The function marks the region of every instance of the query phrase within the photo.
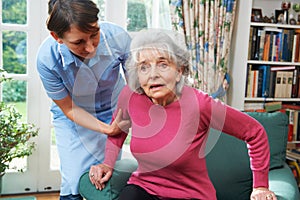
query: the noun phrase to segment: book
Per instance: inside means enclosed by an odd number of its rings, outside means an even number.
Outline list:
[[[252,73],[251,78],[252,76],[252,82],[251,80],[252,86],[251,86],[252,88],[251,97],[257,97],[258,80],[259,74],[259,70],[251,70],[251,75]]]
[[[295,32],[295,30],[293,29],[289,29],[289,33],[288,40],[289,38],[288,43],[288,61],[291,62],[292,62],[292,57],[293,47],[293,43]]]
[[[253,27],[252,33],[251,48],[251,57],[250,55],[251,60],[256,60],[259,58],[256,58],[257,51],[256,47],[257,49],[257,41],[258,31],[258,27]]]
[[[283,71],[278,71],[277,70],[276,75],[275,90],[274,97],[277,98],[283,97],[284,88],[283,79]]]
[[[280,32],[276,34],[275,43],[275,54],[273,58],[273,61],[278,61],[280,60],[282,40],[282,32]]]
[[[263,31],[265,31],[260,28],[258,28],[257,31],[256,42],[255,46],[254,57],[253,59],[255,60],[259,60],[260,46],[261,36],[261,32]]]
[[[249,65],[248,70],[257,71],[256,73],[257,79],[257,87],[256,96],[252,96],[255,97],[269,97],[270,77],[271,70],[270,72],[271,67],[268,65]],[[248,74],[250,73],[252,72],[248,72]],[[250,79],[249,82],[251,82]]]
[[[267,34],[265,34],[265,38],[264,47],[263,56],[262,60],[264,61],[268,61],[269,56],[270,44],[271,38],[270,34],[265,33]]]
[[[282,106],[283,109],[288,109],[299,110],[300,112],[300,105],[293,103],[283,103]]]
[[[299,112],[298,110],[294,110],[293,127],[293,133],[292,140],[296,141],[298,137],[299,121]]]
[[[292,89],[291,96],[293,98],[297,98],[298,96],[299,84],[300,68],[298,67],[296,67],[293,71]]]
[[[252,97],[253,84],[254,74],[254,73],[251,69],[250,67],[249,72],[247,83],[247,97]]]
[[[296,138],[294,138],[298,141],[300,141],[300,127],[299,129],[300,122],[299,109],[297,112],[298,116],[297,114],[296,119],[294,119],[294,123],[297,123],[296,130],[294,130],[295,132]]]
[[[251,25],[249,34],[248,49],[248,60],[251,60],[252,44],[253,31],[253,27]]]
[[[299,51],[300,39],[299,34],[295,34],[294,37],[293,44],[292,59],[291,61],[294,62],[298,62],[299,58]]]
[[[266,102],[264,105],[264,109],[265,107],[266,112],[271,112],[279,110],[282,108],[282,103],[281,101],[277,101],[275,102]]]
[[[251,97],[251,91],[250,93],[251,89],[251,70],[252,66],[250,63],[247,68],[246,79],[246,84],[245,93],[245,97]]]
[[[287,159],[295,161],[300,161],[300,153],[299,151],[295,149],[290,149],[292,150],[286,150],[286,155]]]
[[[269,97],[274,98],[275,88],[276,75],[276,71],[270,71],[270,75],[269,86]]]
[[[253,102],[249,103],[244,103],[244,111],[249,112],[255,112],[259,111],[264,110],[264,103],[262,102],[252,103]]]
[[[275,98],[290,98],[292,94],[293,75],[293,73],[296,68],[296,66],[272,66],[270,70],[276,72],[275,90],[274,95]]]
[[[280,54],[279,49],[281,49],[281,48],[277,46],[282,44],[279,44],[282,39],[282,29],[281,29],[274,27],[266,27],[264,28],[265,32],[265,37],[268,35],[269,38],[265,38],[269,41],[265,41],[269,44],[264,48],[269,48],[268,53],[268,55],[265,55],[264,60],[267,61],[275,61],[276,59],[276,54],[278,54],[278,60]]]
[[[289,35],[289,31],[286,29],[284,29],[282,35],[282,43],[281,60],[279,61],[283,61],[288,62],[288,46],[289,38],[288,40]]]
[[[262,77],[262,81],[261,92],[260,96],[263,97],[269,97],[270,83],[270,76],[271,70],[270,72],[271,67],[268,65],[261,65],[257,68],[260,70],[260,74],[263,74],[261,75]]]
[[[286,109],[286,113],[288,117],[289,121],[288,128],[288,141],[293,141],[294,137],[294,113],[295,111],[291,109]]]
[[[293,75],[293,71],[284,71],[284,73],[283,82],[285,86],[283,97],[286,98],[291,98],[292,96],[292,91]]]
[[[264,45],[265,41],[265,37],[266,33],[265,35],[265,30],[261,29],[259,31],[260,37],[260,41],[258,51],[259,49],[258,56],[258,60],[263,60]]]

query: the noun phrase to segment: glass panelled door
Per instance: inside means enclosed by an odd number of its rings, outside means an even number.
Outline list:
[[[0,91],[1,101],[14,106],[21,115],[21,122],[26,122],[33,123],[39,130],[39,136],[32,139],[36,145],[35,150],[31,156],[13,160],[10,164],[10,168],[6,172],[2,180],[2,194],[22,193],[55,190],[59,190],[60,180],[60,176],[58,170],[59,162],[55,148],[55,137],[53,137],[50,117],[49,106],[50,101],[45,95],[36,71],[36,55],[38,47],[47,34],[45,23],[47,15],[47,4],[48,0],[35,1],[23,0],[0,0],[0,40],[2,45],[0,47],[0,68],[5,70],[7,74],[12,80],[1,84]]]
[[[41,42],[50,34],[46,28],[47,10],[48,0],[0,0],[0,43],[0,68],[6,70],[12,81],[0,85],[0,100],[9,104],[13,104],[22,115],[22,121],[33,123],[39,128],[39,136],[33,139],[36,144],[36,149],[31,156],[21,159],[12,160],[11,169],[6,172],[2,181],[2,194],[23,193],[54,191],[58,191],[60,186],[59,161],[56,149],[55,136],[51,122],[51,117],[49,109],[51,101],[47,96],[42,86],[36,70],[36,55]],[[135,32],[147,28],[162,28],[169,29],[170,25],[168,13],[168,1],[146,0],[128,0],[123,1],[115,0],[93,0],[100,8],[99,18],[117,23],[131,32]],[[17,170],[22,168],[23,172]]]

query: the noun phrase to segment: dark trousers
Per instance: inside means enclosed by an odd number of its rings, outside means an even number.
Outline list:
[[[183,199],[165,198],[160,198],[154,195],[152,195],[146,192],[146,190],[145,190],[139,186],[132,184],[127,184],[122,190],[119,196],[118,200],[181,200]],[[195,199],[190,199],[193,200],[197,200]]]
[[[159,198],[146,192],[144,189],[136,185],[131,184],[127,184],[122,190],[119,196],[118,200],[160,200]]]

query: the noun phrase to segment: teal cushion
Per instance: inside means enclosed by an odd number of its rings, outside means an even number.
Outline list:
[[[209,139],[210,141],[210,137],[219,137],[218,141],[214,146],[212,150],[207,154],[206,159],[207,167],[210,178],[217,192],[217,200],[231,200],[235,199],[242,200],[249,200],[250,195],[252,190],[252,173],[250,169],[250,163],[246,145],[243,141],[237,139],[232,136],[225,134],[221,134],[217,131],[211,128]]]
[[[219,138],[216,143],[207,155],[206,159],[208,171],[211,180],[214,185],[217,192],[217,198],[223,200],[227,200],[237,199],[241,200],[245,199],[249,200],[252,189],[252,172],[250,168],[250,161],[247,148],[246,143],[231,136],[226,134],[222,134],[218,131],[211,129],[207,143],[210,144],[214,141]],[[286,114],[278,112],[270,113],[249,113],[248,114],[260,122],[264,127],[268,135],[270,147],[270,168],[273,169],[282,167],[285,162],[285,156],[287,140],[288,122],[288,118]],[[206,146],[209,148],[210,145]]]
[[[281,167],[284,165],[286,157],[287,138],[288,136],[288,116],[284,113],[279,112],[267,113],[251,112],[246,113],[251,116],[260,122],[264,127],[267,133],[270,146],[270,169]]]
[[[299,192],[296,181],[292,172],[287,164],[283,164],[285,165],[281,168],[275,170],[271,170],[269,174],[269,188],[276,194],[277,200],[298,200],[300,199]]]
[[[114,168],[113,174],[111,178],[106,184],[105,188],[101,191],[96,189],[94,185],[90,182],[89,177],[89,173],[88,171],[83,174],[80,179],[79,184],[79,192],[85,199],[90,200],[112,200],[117,199],[118,196],[123,187],[125,186],[132,172],[136,170],[137,166],[137,162],[135,160],[131,159],[123,159],[118,161],[117,161]]]

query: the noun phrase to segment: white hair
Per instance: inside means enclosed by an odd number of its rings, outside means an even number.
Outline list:
[[[141,31],[134,36],[131,45],[131,49],[130,54],[126,62],[126,66],[128,73],[128,84],[131,89],[136,92],[142,94],[144,93],[143,89],[142,89],[138,80],[137,70],[138,58],[139,52],[146,49],[150,49],[153,50],[153,53],[157,54],[167,55],[170,61],[174,62],[178,68],[183,68],[183,74],[180,81],[176,85],[176,91],[179,95],[183,87],[187,82],[186,78],[189,73],[190,63],[189,65],[190,57],[189,52],[188,52],[184,41],[184,37],[180,34],[174,31],[163,30],[155,29],[150,29],[145,31]]]

